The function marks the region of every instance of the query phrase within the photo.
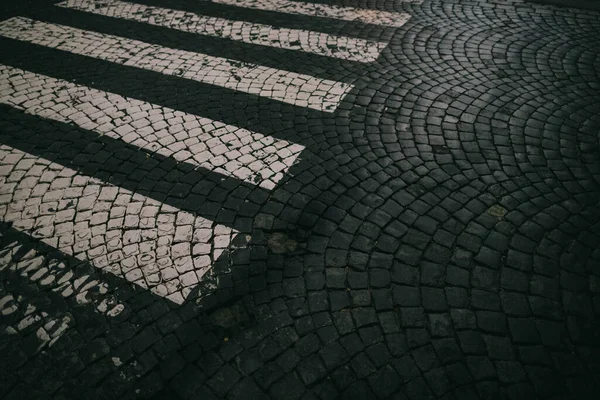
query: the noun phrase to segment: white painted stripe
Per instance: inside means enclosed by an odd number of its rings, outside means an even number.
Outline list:
[[[0,220],[13,223],[13,228],[28,234],[57,249],[64,253],[89,262],[99,269],[116,275],[180,304],[210,269],[213,262],[226,251],[237,231],[159,202],[150,198],[78,173],[74,170],[2,144],[0,150]]]
[[[339,6],[335,5],[319,4],[287,0],[212,0],[212,2],[232,6],[294,14],[322,17],[330,18],[348,21],[353,21],[391,27],[401,27],[410,19],[410,15],[405,13],[394,12]],[[420,0],[413,3],[420,3]]]
[[[257,45],[300,51],[359,62],[372,62],[376,60],[382,50],[386,47],[387,43],[366,40],[296,29],[279,28],[268,25],[198,15],[193,13],[114,0],[69,0],[56,5],[63,7],[74,9],[101,15],[146,23],[187,32],[239,41]]]
[[[0,64],[0,103],[9,105],[31,114],[58,121],[73,124],[100,134],[115,138],[161,155],[192,164],[272,190],[295,161],[304,147],[281,139],[277,139],[231,125],[138,100],[99,90]]]
[[[87,268],[79,263],[68,264],[65,259],[40,247],[37,243],[22,242],[17,238],[12,238],[3,237],[4,242],[0,252],[0,271],[9,271],[27,279],[39,287],[41,292],[51,291],[60,295],[65,298],[71,298],[79,305],[90,304],[95,311],[108,317],[114,317],[120,314],[126,307],[114,293],[115,289],[110,283],[110,279],[95,268]],[[13,333],[20,331],[34,323],[49,316],[44,316],[46,309],[42,310],[40,318],[36,315],[31,319],[30,312],[36,309],[36,305],[29,303],[32,299],[25,297],[18,287],[12,286],[12,294],[5,286],[2,291],[5,296],[0,299],[0,314],[4,316],[21,312],[25,312],[26,318],[17,323],[12,325]],[[41,344],[49,341],[51,346],[63,334],[72,320],[69,315],[64,315],[61,319],[62,312],[50,317],[51,321],[43,321],[44,329],[49,336]]]
[[[136,40],[88,31],[56,24],[40,22],[21,17],[15,17],[0,23],[0,35],[11,38],[77,54],[121,64],[163,73],[252,94],[258,95],[302,107],[306,107],[325,112],[333,112],[353,86],[349,84],[322,79],[310,76],[209,55],[164,47]]]

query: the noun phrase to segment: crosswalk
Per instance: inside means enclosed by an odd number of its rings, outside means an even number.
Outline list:
[[[30,232],[33,237],[79,259],[89,261],[96,267],[118,276],[179,304],[183,303],[184,297],[203,276],[211,265],[211,260],[217,259],[229,245],[236,231],[230,228],[166,205],[147,197],[122,188],[115,187],[79,173],[74,170],[4,145],[0,149],[0,162],[5,183],[0,186],[0,194],[6,199],[10,199],[3,217],[4,222],[12,222],[15,229]],[[22,178],[22,169],[14,168],[22,159],[30,165]],[[14,200],[15,194],[25,189],[29,194],[27,200]],[[47,178],[38,180],[34,174],[40,173]]]
[[[57,24],[47,23],[20,17],[16,17],[0,23],[0,35],[10,38],[115,63],[153,71],[265,97],[302,107],[331,112],[335,110],[345,95],[351,91],[353,86],[348,84],[248,63],[241,63],[231,59],[169,48],[136,40],[79,29]]]
[[[378,58],[381,51],[386,47],[387,43],[321,33],[304,30],[282,28],[243,21],[230,20],[218,17],[202,16],[189,12],[120,1],[114,1],[107,3],[103,0],[70,0],[58,4],[58,6],[116,18],[130,20],[192,33],[239,41],[256,45],[300,51],[347,60],[363,62],[373,62]]]
[[[225,257],[233,242],[248,243],[248,234],[119,186],[6,144],[0,144],[0,220],[54,248],[178,304],[182,304],[218,259]],[[12,66],[0,64],[0,103],[41,119],[70,125],[134,146],[149,155],[155,154],[268,191],[273,190],[299,160],[305,147],[301,144],[128,96],[110,92]],[[18,16],[0,22],[0,36],[64,52],[261,97],[327,114],[334,113],[344,99],[354,88],[353,84],[207,54],[164,46],[154,43]],[[56,4],[56,9],[68,9],[87,14],[139,23],[261,47],[275,48],[361,63],[375,62],[388,43],[212,16],[193,12],[118,0],[67,0]],[[283,0],[212,0],[222,6],[378,25],[389,28],[402,27],[411,16],[403,13]]]
[[[297,159],[304,146],[198,116],[130,98],[19,69],[0,65],[0,102],[34,115],[61,122],[70,123],[85,129],[123,141],[152,152],[186,162],[272,190]],[[64,104],[70,104],[67,112]]]
[[[347,21],[352,21],[398,28],[408,21],[410,17],[408,14],[366,9],[360,9],[349,7],[321,4],[303,2],[291,0],[212,0],[215,3],[234,6],[244,8],[254,9],[301,15],[323,17]]]

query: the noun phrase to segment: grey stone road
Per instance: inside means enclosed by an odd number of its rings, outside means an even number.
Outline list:
[[[588,0],[584,10],[517,1],[285,0],[24,0],[0,5],[0,397],[4,399],[457,399],[596,399],[600,390],[600,11]]]

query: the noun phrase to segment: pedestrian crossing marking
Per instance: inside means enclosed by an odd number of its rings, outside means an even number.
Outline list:
[[[62,25],[37,21],[21,17],[15,17],[0,23],[0,35],[6,37],[76,54],[192,80],[273,99],[300,107],[305,107],[324,112],[334,112],[345,96],[353,89],[353,85],[287,71],[205,54],[170,48],[127,38],[79,29]]]
[[[232,228],[192,214],[130,190],[115,186],[48,160],[5,145],[0,145],[0,220],[54,248],[181,305],[219,258],[225,257],[228,249],[247,244],[249,237]],[[177,161],[191,164],[272,190],[296,161],[304,146],[151,103],[0,64],[0,102],[32,115],[74,125]],[[127,66],[135,67],[268,98],[297,106],[332,113],[354,86],[350,84],[200,53],[165,47],[152,43],[20,17],[0,22],[0,36]],[[386,43],[298,29],[289,29],[115,0],[65,0],[58,6],[207,36],[361,62],[372,62],[378,58]],[[410,18],[407,14],[282,0],[212,0],[219,4],[292,14],[331,18],[390,27],[400,27]]]
[[[212,2],[225,5],[276,12],[329,18],[347,21],[351,21],[397,28],[403,26],[410,18],[409,14],[404,13],[365,9],[333,5],[310,3],[287,0],[212,0]]]
[[[56,5],[63,7],[121,19],[130,20],[192,33],[216,37],[258,45],[304,52],[341,59],[368,63],[375,61],[387,43],[322,33],[299,29],[278,28],[273,26],[242,21],[231,20],[223,18],[198,15],[194,13],[115,0],[69,0]]]
[[[116,187],[63,166],[5,145],[0,145],[0,221],[12,223],[13,228],[32,236],[68,255],[87,261],[103,271],[111,273],[176,303],[181,304],[218,258],[226,251],[238,231],[125,189]]]
[[[143,101],[96,89],[0,64],[0,102],[40,117],[73,124],[85,129],[114,138],[152,152],[194,165],[268,189],[273,189],[296,160],[304,146],[212,120]]]

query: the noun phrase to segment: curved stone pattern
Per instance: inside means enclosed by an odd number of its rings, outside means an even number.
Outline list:
[[[374,63],[358,63],[277,49],[221,49],[223,56],[354,85],[331,114],[269,100],[229,95],[218,87],[206,88],[150,75],[137,69],[101,64],[96,72],[91,61],[65,55],[8,40],[0,42],[20,54],[0,54],[0,63],[218,121],[303,146],[303,153],[272,190],[223,176],[199,175],[185,162],[152,154],[140,162],[138,149],[114,142],[101,148],[95,141],[86,154],[101,172],[81,171],[81,152],[49,146],[42,156],[110,187],[125,186],[157,201],[252,236],[249,243],[230,245],[225,265],[214,270],[206,297],[189,296],[179,305],[57,249],[9,224],[0,224],[1,393],[8,398],[25,398],[324,399],[596,399],[600,389],[600,87],[600,13],[506,1],[435,0],[422,2],[350,0],[307,2],[261,1],[217,1],[215,5],[193,1],[139,0],[145,4],[197,14],[389,43]],[[6,107],[0,119],[0,142],[37,156],[42,152],[34,142],[48,122]],[[107,31],[172,48],[190,37],[99,16],[87,17],[77,27]],[[410,20],[397,29],[331,14],[328,26],[314,16],[320,4],[410,14]],[[108,161],[107,152],[134,165],[135,176],[125,180]],[[47,21],[65,23],[64,7],[50,7]],[[288,12],[277,5],[288,3],[313,14]],[[51,125],[65,137],[73,134],[65,123]],[[26,181],[25,173],[12,172],[15,181]]]

